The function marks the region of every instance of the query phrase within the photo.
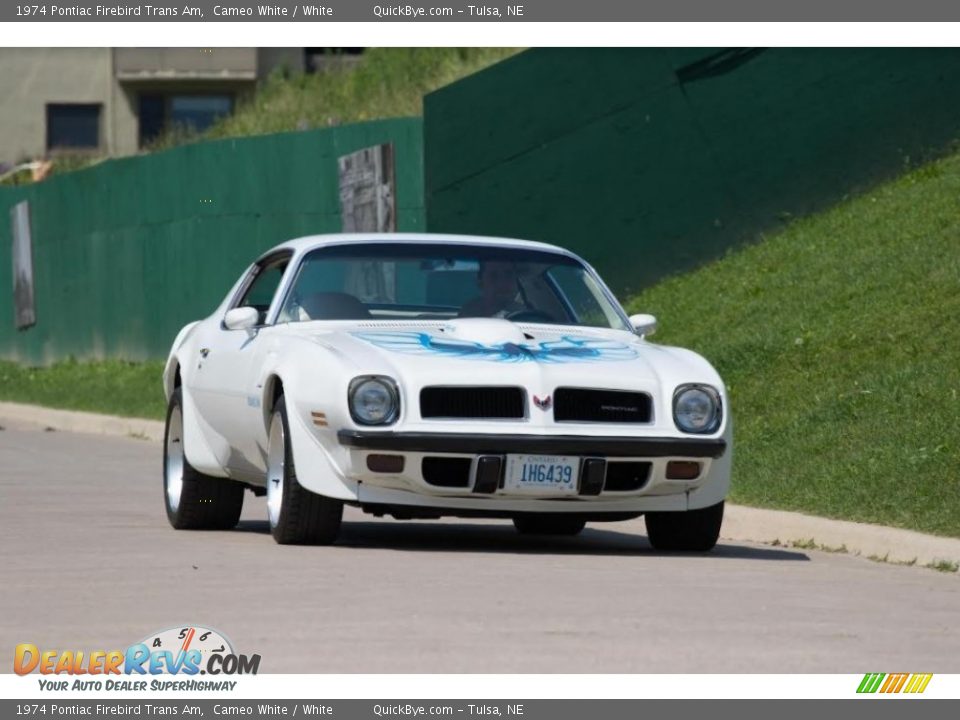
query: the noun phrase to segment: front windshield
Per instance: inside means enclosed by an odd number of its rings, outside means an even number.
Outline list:
[[[315,250],[305,255],[278,318],[278,322],[298,322],[314,320],[443,320],[461,317],[490,317],[525,322],[601,327],[630,330],[619,310],[607,297],[591,273],[577,260],[557,253],[505,247],[422,243],[374,243],[338,245]]]

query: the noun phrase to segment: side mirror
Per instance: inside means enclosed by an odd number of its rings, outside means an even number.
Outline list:
[[[630,322],[635,332],[642,337],[652,335],[656,332],[657,326],[657,321],[655,316],[648,314],[637,314],[629,317]]]
[[[238,307],[228,311],[224,317],[223,324],[226,329],[231,330],[244,330],[253,328],[258,324],[259,318],[259,313],[254,307]]]

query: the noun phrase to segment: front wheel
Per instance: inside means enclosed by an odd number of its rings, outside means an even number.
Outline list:
[[[715,505],[700,509],[681,512],[651,512],[645,514],[648,539],[655,549],[665,551],[705,552],[711,550],[716,544],[719,537],[724,511],[724,501]]]
[[[267,465],[267,497],[268,517],[272,535],[278,544],[310,544],[321,545],[332,544],[336,539],[341,525],[343,506],[341,501],[313,493],[301,486],[297,479],[290,437],[285,398],[281,396],[275,404],[270,423]]]
[[[184,431],[182,389],[178,387],[171,397],[167,412],[164,445],[164,502],[169,523],[176,529],[231,529],[237,525],[241,514],[244,496],[244,487],[235,481],[204,475],[190,465],[184,451]]]
[[[576,517],[559,514],[527,514],[514,517],[513,522],[517,531],[521,534],[532,535],[549,535],[572,536],[579,534],[585,528],[586,522]]]

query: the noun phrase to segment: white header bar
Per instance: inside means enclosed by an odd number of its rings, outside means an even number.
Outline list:
[[[5,46],[50,47],[178,46],[183,47],[291,46],[472,47],[488,46],[511,47],[673,47],[678,46],[727,47],[766,46],[789,47],[960,46],[960,23],[725,23],[697,22],[651,23],[385,23],[339,23],[330,25],[266,22],[219,23],[214,26],[202,23],[180,23],[176,25],[142,22],[83,23],[21,22],[4,40]]]

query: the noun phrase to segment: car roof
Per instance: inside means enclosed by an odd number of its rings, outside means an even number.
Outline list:
[[[555,252],[570,256],[577,257],[574,253],[560,247],[542,242],[508,238],[432,233],[343,233],[339,234],[325,234],[306,236],[290,240],[271,249],[265,256],[280,250],[289,249],[299,253],[330,245],[394,242],[399,243],[424,244],[448,244],[498,246],[524,248]]]

